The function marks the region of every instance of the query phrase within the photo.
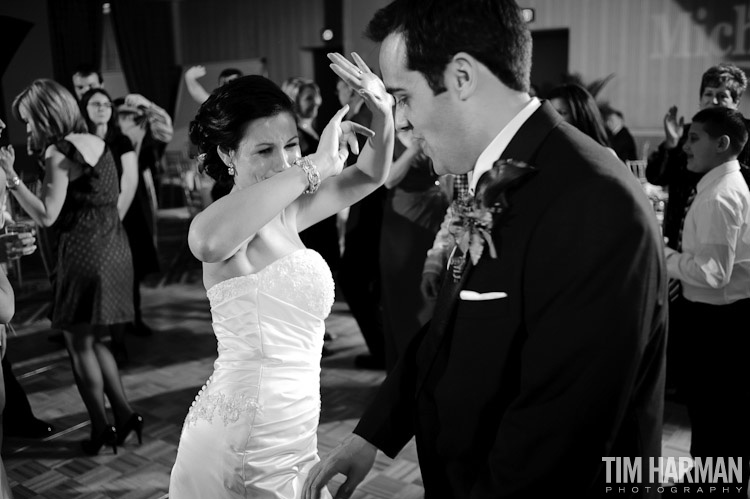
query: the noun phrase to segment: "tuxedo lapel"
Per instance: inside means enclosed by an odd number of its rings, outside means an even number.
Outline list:
[[[417,363],[419,367],[417,376],[416,393],[420,391],[435,362],[437,354],[445,342],[446,338],[452,336],[453,316],[457,305],[458,297],[473,269],[471,258],[467,258],[467,264],[460,280],[456,283],[447,272],[436,302],[435,311],[427,332],[417,353]],[[549,103],[545,101],[540,107],[523,125],[511,140],[500,159],[512,159],[527,162],[533,165],[534,154],[550,132],[564,120],[557,114]]]
[[[451,275],[450,269],[447,271],[437,298],[433,316],[430,323],[428,331],[423,340],[417,353],[417,363],[420,367],[417,378],[416,393],[419,392],[434,363],[436,355],[448,334],[448,329],[452,322],[452,317],[455,310],[459,293],[473,268],[473,264],[471,258],[467,256],[466,265],[460,279],[456,281]]]

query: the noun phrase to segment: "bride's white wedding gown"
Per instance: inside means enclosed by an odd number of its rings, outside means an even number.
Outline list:
[[[207,291],[218,345],[218,354],[213,373],[199,393],[189,411],[182,430],[176,461],[171,474],[169,499],[202,498],[260,498],[297,499],[308,472],[318,460],[316,435],[320,409],[320,362],[325,328],[324,319],[329,315],[334,298],[334,285],[330,270],[321,256],[313,250],[301,249],[283,257],[254,274],[233,278],[216,284]]]

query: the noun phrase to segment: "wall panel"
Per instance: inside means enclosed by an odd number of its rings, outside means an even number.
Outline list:
[[[653,148],[662,138],[662,119],[668,108],[675,104],[688,120],[698,109],[700,77],[708,67],[722,61],[732,61],[750,73],[750,1],[741,0],[518,0],[519,6],[535,8],[536,20],[528,26],[533,30],[569,28],[569,71],[580,74],[588,82],[615,72],[615,78],[603,89],[600,98],[623,110],[628,125],[641,143],[648,140]],[[376,50],[372,44],[361,37],[362,30],[376,8],[387,4],[388,0],[344,0],[345,45],[370,55],[370,60],[377,60]],[[744,100],[740,109],[746,116],[750,115],[750,96]]]
[[[698,97],[701,74],[710,66],[722,61],[731,61],[746,70],[750,69],[750,59],[747,52],[750,45],[750,26],[746,17],[750,8],[746,0],[724,0],[720,2],[709,0],[520,0],[520,5],[536,9],[536,21],[529,26],[533,29],[566,28],[570,30],[570,71],[580,73],[587,82],[615,72],[615,77],[602,91],[600,98],[623,110],[629,127],[643,140],[650,139],[653,147],[662,134],[662,119],[670,105],[676,105],[688,120],[698,109]],[[741,109],[747,116],[750,105],[744,101]]]
[[[14,55],[2,77],[2,87],[3,109],[0,115],[8,127],[3,133],[2,145],[9,140],[16,150],[16,170],[35,171],[36,159],[26,155],[26,132],[24,124],[12,117],[11,104],[16,95],[37,78],[53,78],[53,70],[50,46],[50,33],[47,18],[47,3],[43,0],[0,0],[0,15],[3,15],[31,22],[33,26]]]
[[[270,78],[278,83],[290,76],[298,75],[312,77],[310,64],[306,59],[310,56],[303,48],[322,45],[320,34],[324,21],[324,0],[213,0],[209,2],[200,0],[184,0],[177,3],[180,28],[182,65],[187,65],[227,60],[265,57]]]

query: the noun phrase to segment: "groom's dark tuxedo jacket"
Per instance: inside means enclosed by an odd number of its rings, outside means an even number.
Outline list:
[[[539,171],[509,196],[510,207],[491,230],[498,258],[490,258],[487,249],[475,267],[469,267],[456,285],[447,276],[433,317],[383,384],[375,400],[354,431],[393,458],[414,435],[427,498],[584,497],[607,496],[604,456],[643,457],[643,481],[648,480],[648,458],[661,456],[666,314],[666,279],[661,238],[652,209],[637,180],[613,154],[562,120],[549,104],[544,102],[517,133],[501,156],[527,162]],[[470,302],[458,297],[461,289],[479,293],[502,292],[508,297]]]

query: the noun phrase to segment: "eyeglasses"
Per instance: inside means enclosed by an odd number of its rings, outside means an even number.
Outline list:
[[[110,102],[89,102],[88,105],[89,106],[97,108],[103,108],[105,109],[112,108],[112,103]]]

